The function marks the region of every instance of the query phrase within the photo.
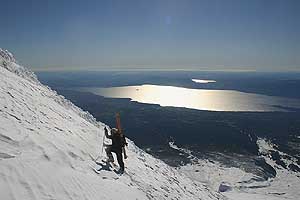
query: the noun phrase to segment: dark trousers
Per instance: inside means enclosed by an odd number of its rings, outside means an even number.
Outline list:
[[[113,162],[114,161],[112,153],[113,151],[116,154],[118,163],[120,167],[121,170],[124,170],[124,164],[122,154],[122,149],[117,149],[110,145],[108,145],[105,150],[109,160]]]

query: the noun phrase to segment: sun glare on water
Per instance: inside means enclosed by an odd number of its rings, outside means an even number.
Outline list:
[[[231,90],[220,90],[194,89],[172,86],[150,85],[140,85],[138,86],[129,86],[105,88],[80,88],[77,90],[91,92],[95,94],[109,98],[127,98],[137,102],[151,104],[156,104],[163,106],[181,107],[201,110],[220,111],[288,111],[284,107],[295,108],[300,108],[300,101],[296,99],[285,98],[242,92]]]

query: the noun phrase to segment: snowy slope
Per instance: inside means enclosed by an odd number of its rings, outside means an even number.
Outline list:
[[[0,200],[20,199],[24,200],[41,199],[207,199],[225,199],[220,193],[213,192],[204,184],[190,179],[186,176],[136,147],[133,142],[129,141],[128,152],[129,157],[125,162],[127,172],[121,176],[109,171],[103,171],[98,175],[92,169],[95,165],[90,156],[96,157],[101,153],[104,124],[98,122],[88,113],[83,111],[39,82],[34,74],[18,64],[9,52],[0,49],[0,156]]]
[[[267,180],[263,180],[255,174],[245,172],[243,169],[232,167],[227,167],[216,161],[198,159],[191,154],[187,149],[180,148],[171,142],[170,147],[185,153],[189,154],[192,159],[192,164],[188,164],[177,169],[192,179],[207,184],[212,190],[217,191],[222,187],[219,185],[225,185],[226,187],[223,193],[229,200],[250,200],[254,199],[259,200],[298,200],[300,195],[299,184],[300,186],[300,174],[298,173],[284,168],[275,163],[275,161],[270,158],[270,151],[277,151],[283,155],[285,154],[274,148],[275,145],[266,139],[258,138],[257,143],[261,157],[265,159],[268,164],[276,170],[276,177],[270,178]],[[288,165],[291,161],[289,160],[283,160]]]

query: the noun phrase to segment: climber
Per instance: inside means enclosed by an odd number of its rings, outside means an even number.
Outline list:
[[[112,153],[113,152],[116,154],[118,163],[120,167],[120,172],[124,172],[124,164],[122,155],[122,151],[125,146],[126,145],[127,145],[125,138],[126,137],[117,130],[119,129],[113,128],[111,130],[111,135],[108,134],[108,131],[106,127],[104,129],[106,137],[112,140],[112,144],[110,145],[106,145],[106,149],[105,149],[107,156],[108,157],[107,162],[114,162],[114,159]],[[127,158],[126,156],[125,159]]]

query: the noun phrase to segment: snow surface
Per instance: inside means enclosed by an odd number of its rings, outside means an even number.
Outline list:
[[[260,179],[255,174],[248,173],[241,169],[234,167],[228,167],[222,166],[222,164],[215,161],[206,160],[194,158],[189,150],[177,147],[174,143],[170,143],[170,147],[188,154],[192,157],[192,164],[182,166],[177,169],[192,179],[201,182],[206,183],[212,190],[219,191],[221,183],[222,184],[230,187],[228,191],[221,193],[230,199],[235,200],[250,200],[254,199],[259,200],[298,200],[300,195],[299,184],[300,186],[300,177],[298,173],[283,168],[275,163],[270,157],[270,151],[278,151],[272,142],[262,138],[258,138],[257,143],[261,155],[266,161],[270,165],[275,169],[277,174],[275,178],[271,178],[266,181],[254,181]],[[292,161],[285,160],[286,165]],[[284,153],[279,151],[279,155],[285,155]]]
[[[126,173],[120,176],[110,171],[102,171],[97,175],[91,168],[96,166],[91,157],[95,158],[101,153],[102,146],[101,141],[103,137],[105,124],[98,122],[87,112],[83,111],[48,87],[41,84],[37,79],[34,73],[16,63],[11,53],[0,49],[0,160],[0,199],[6,200],[15,199],[29,200],[52,199],[203,199],[207,200],[216,199],[227,199],[222,195],[213,191],[205,184],[187,177],[187,176],[141,150],[130,139],[127,151],[129,158],[125,161]]]

